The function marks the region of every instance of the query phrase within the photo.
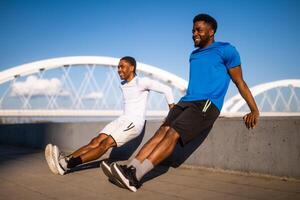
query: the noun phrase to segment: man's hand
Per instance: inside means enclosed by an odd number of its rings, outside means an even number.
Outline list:
[[[247,128],[250,129],[250,128],[253,129],[256,125],[258,121],[259,116],[259,112],[255,101],[252,95],[250,90],[247,85],[243,79],[241,66],[236,66],[236,67],[229,69],[229,73],[233,82],[234,82],[238,89],[240,94],[244,98],[248,105],[251,112],[247,114],[243,117],[243,119]]]
[[[258,123],[259,113],[260,112],[254,111],[252,112],[251,112],[247,114],[243,117],[243,119],[247,128],[250,129],[250,128],[253,129],[256,125]]]
[[[169,104],[169,109],[171,110],[174,106],[176,104],[173,103],[171,104]]]

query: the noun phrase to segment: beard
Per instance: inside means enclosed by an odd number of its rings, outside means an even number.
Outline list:
[[[198,47],[202,48],[206,46],[208,46],[206,45],[210,42],[210,38],[207,34],[207,36],[203,37],[205,36],[200,37],[200,41],[196,41],[194,38],[194,47]]]

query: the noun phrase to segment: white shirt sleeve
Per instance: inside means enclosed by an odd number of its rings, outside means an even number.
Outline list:
[[[155,91],[156,92],[162,93],[164,94],[168,104],[172,104],[174,103],[174,99],[172,91],[172,89],[168,86],[159,82],[146,77],[142,77],[144,78],[139,78],[139,85],[142,89],[147,90]]]

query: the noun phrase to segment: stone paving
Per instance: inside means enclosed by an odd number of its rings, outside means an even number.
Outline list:
[[[287,180],[271,177],[262,177],[231,173],[218,172],[210,170],[200,169],[194,169],[182,167],[176,169],[172,168],[160,167],[148,174],[144,180],[143,186],[135,193],[129,191],[118,187],[109,182],[99,167],[99,161],[94,162],[81,167],[76,171],[63,176],[53,175],[48,168],[44,156],[44,152],[40,150],[0,145],[0,200],[17,199],[44,200],[45,199],[70,199],[74,200],[79,199],[97,199],[118,200],[125,199],[140,200],[161,199],[165,200],[182,199],[200,200],[204,199],[241,200],[255,199],[260,200],[284,200],[288,199],[295,200],[300,200],[300,181],[296,180]]]

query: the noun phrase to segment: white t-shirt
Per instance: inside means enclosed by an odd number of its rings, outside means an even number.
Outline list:
[[[141,128],[144,126],[146,110],[147,103],[148,97],[150,91],[155,91],[164,94],[168,104],[174,103],[174,100],[171,88],[157,81],[144,77],[140,78],[136,76],[129,82],[123,81],[121,84],[121,88],[123,96],[123,115],[120,117],[125,117],[132,121],[137,127]]]

